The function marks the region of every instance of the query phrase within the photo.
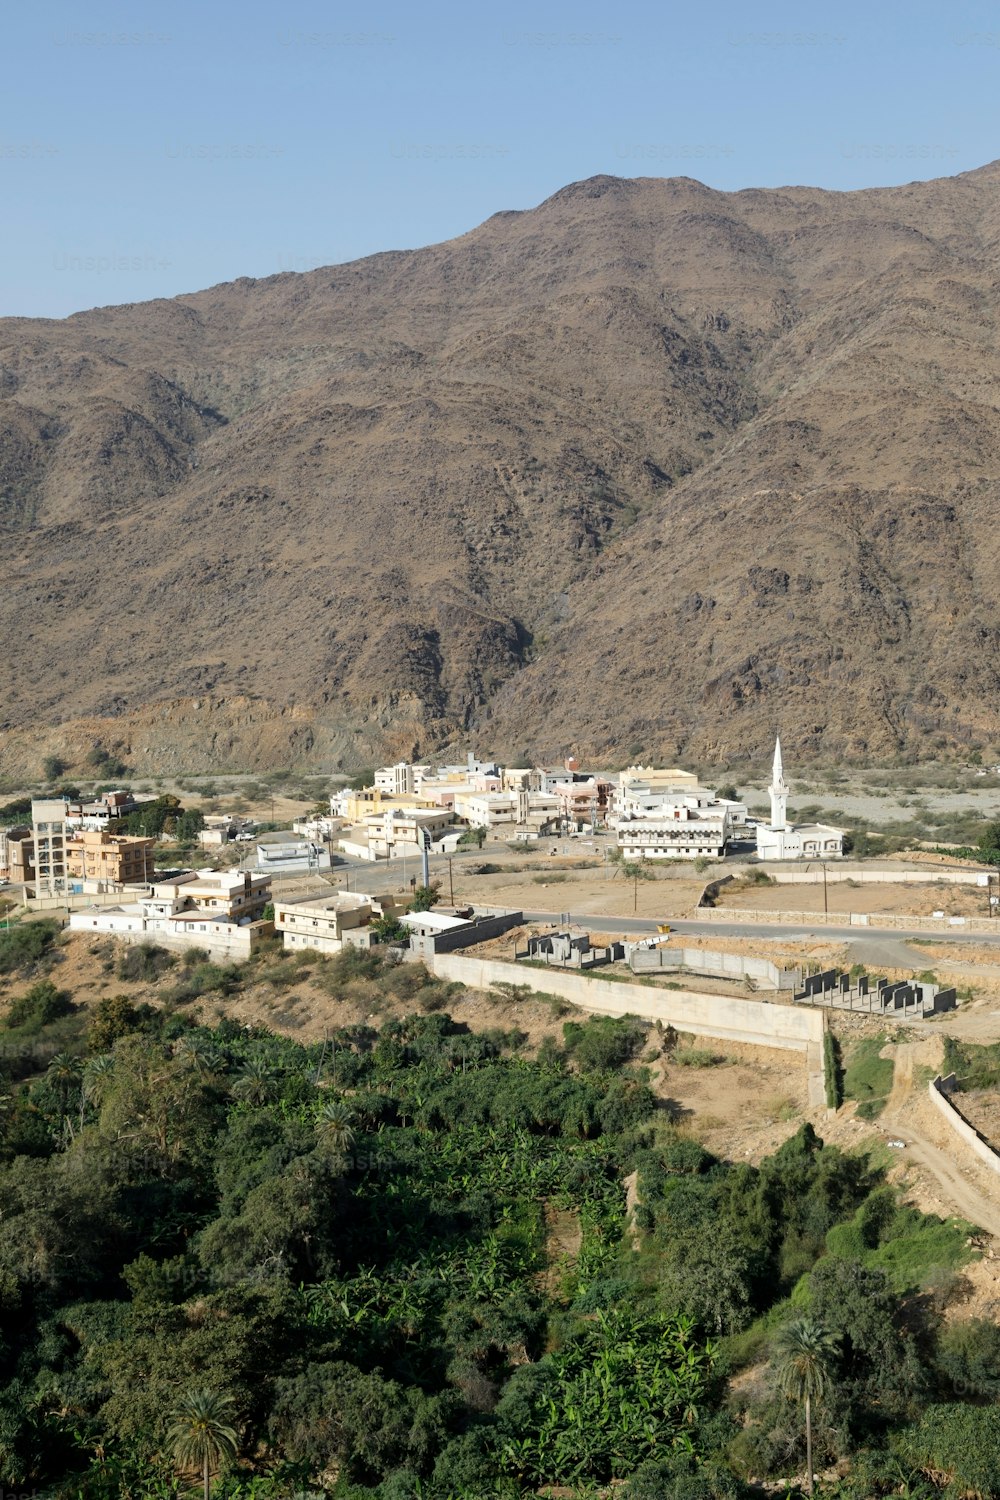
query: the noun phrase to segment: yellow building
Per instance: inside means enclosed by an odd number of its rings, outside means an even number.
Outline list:
[[[389,794],[377,787],[370,787],[359,791],[346,791],[330,800],[338,802],[339,815],[351,824],[360,823],[369,817],[395,811],[408,812],[423,810],[432,810],[438,805],[426,798],[411,793]]]

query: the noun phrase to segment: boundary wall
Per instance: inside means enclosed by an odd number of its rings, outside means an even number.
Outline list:
[[[540,993],[556,995],[589,1012],[619,1017],[633,1015],[705,1037],[793,1051],[802,1054],[809,1073],[809,1103],[824,1102],[822,1052],[825,1023],[823,1012],[684,990],[663,990],[653,986],[634,985],[550,969],[528,977],[524,968],[514,963],[438,954],[427,961],[435,976],[483,990],[506,986],[522,989],[544,986]]]
[[[972,917],[933,918],[893,913],[839,913],[807,912],[783,909],[758,909],[719,906],[707,907],[698,905],[692,918],[698,921],[758,924],[843,927],[852,926],[929,932],[945,936],[954,931],[1000,936],[1000,918]]]
[[[929,1083],[929,1092],[932,1101],[952,1129],[994,1173],[1000,1174],[1000,1155],[990,1143],[964,1116],[948,1095],[946,1087],[949,1080],[938,1075]]]
[[[892,871],[831,868],[828,864],[825,883],[886,884],[933,884],[978,885],[986,870],[950,870],[931,867],[921,870]],[[775,884],[824,884],[822,869],[767,871],[765,862],[753,868],[764,870]]]

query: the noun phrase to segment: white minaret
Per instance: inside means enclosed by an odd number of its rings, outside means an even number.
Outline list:
[[[780,737],[776,741],[772,772],[772,781],[769,789],[771,804],[771,827],[775,830],[784,830],[786,826],[786,809],[788,790],[784,781]]]

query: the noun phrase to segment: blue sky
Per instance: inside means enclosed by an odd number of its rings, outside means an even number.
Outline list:
[[[141,5],[34,2],[7,9],[3,27],[5,68],[0,110],[0,186],[6,231],[0,239],[0,313],[58,317],[89,306],[173,295],[244,275],[263,276],[441,240],[465,231],[500,208],[529,208],[568,182],[594,175],[692,176],[721,189],[801,183],[842,190],[953,174],[1000,157],[1000,11],[921,2],[814,7],[792,4],[593,3],[484,6],[390,1],[365,7],[290,0],[286,4]]]

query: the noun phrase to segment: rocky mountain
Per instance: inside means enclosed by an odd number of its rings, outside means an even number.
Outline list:
[[[1000,338],[1000,163],[953,178],[846,195],[805,188],[718,193],[690,179],[594,179],[567,187],[532,211],[502,213],[446,244],[56,320],[0,320],[0,640],[0,776],[34,775],[47,752],[77,764],[97,742],[141,770],[357,764],[412,751],[426,756],[467,735],[484,749],[552,756],[571,748],[610,764],[633,755],[731,761],[764,754],[778,727],[792,755],[871,756],[1000,742]]]

